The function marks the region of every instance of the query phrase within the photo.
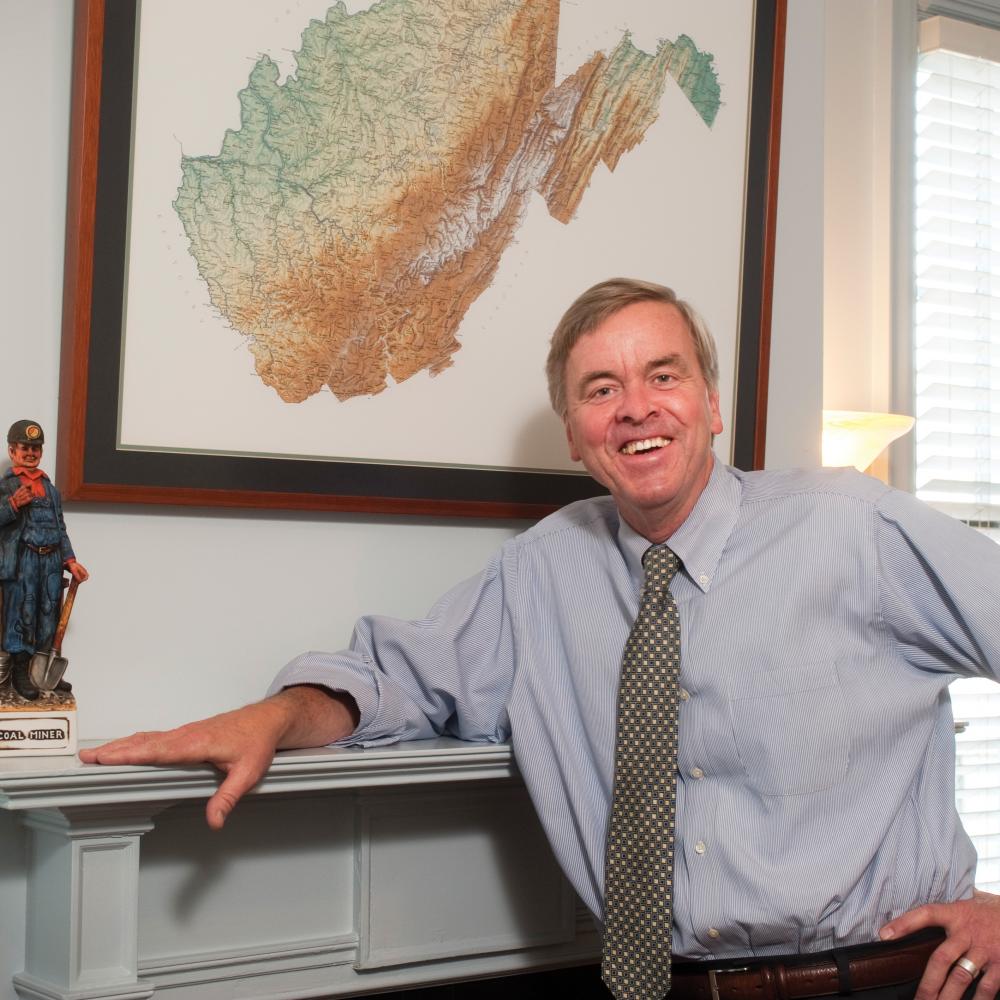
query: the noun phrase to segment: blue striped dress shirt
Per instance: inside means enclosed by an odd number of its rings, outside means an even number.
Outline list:
[[[881,924],[919,903],[965,897],[972,892],[976,855],[955,810],[953,720],[946,686],[956,675],[997,675],[1000,664],[1000,546],[904,494],[851,471],[742,473],[717,463],[694,511],[668,542],[684,564],[671,586],[681,618],[682,658],[675,877],[674,954],[698,959],[811,951],[874,939]],[[621,521],[610,497],[572,504],[506,543],[482,573],[449,591],[422,621],[405,622],[376,616],[360,619],[348,652],[303,654],[282,670],[272,688],[310,682],[350,692],[361,707],[361,724],[349,743],[368,745],[447,734],[474,741],[508,740],[558,860],[585,903],[600,918],[606,830],[611,799],[616,695],[622,649],[638,606],[642,553],[649,543]]]

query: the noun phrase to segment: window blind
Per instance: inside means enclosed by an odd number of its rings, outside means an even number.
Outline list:
[[[916,85],[914,384],[915,492],[921,499],[1000,540],[1000,60],[938,48],[919,55]],[[989,680],[961,680],[951,686],[954,715],[968,725],[957,737],[956,798],[959,812],[979,854],[976,883],[984,890],[1000,892],[1000,686]],[[1000,36],[986,29],[961,25],[956,35],[974,47],[991,47]],[[944,22],[931,33],[938,41],[954,22]]]
[[[915,485],[917,496],[943,511],[988,529],[1000,529],[1000,63],[939,49],[919,55],[916,100],[915,283],[914,339],[915,361]]]

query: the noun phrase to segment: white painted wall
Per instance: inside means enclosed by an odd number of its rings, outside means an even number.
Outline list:
[[[477,568],[517,526],[335,515],[210,513],[148,508],[95,506],[66,512],[71,538],[94,579],[80,591],[66,649],[80,706],[82,738],[105,738],[138,728],[161,728],[252,700],[262,692],[276,668],[302,649],[342,646],[358,613],[373,610],[404,616],[420,615],[440,592]],[[3,155],[0,159],[0,299],[4,307],[0,336],[0,426],[29,415],[53,433],[56,427],[72,17],[70,0],[0,0],[0,64],[5,68]],[[789,25],[767,461],[772,467],[816,462],[822,389],[822,143],[824,2],[792,0]],[[0,810],[0,1000],[15,1000],[9,977],[23,966],[24,838],[9,813]],[[54,447],[48,447],[45,465],[54,469]]]
[[[844,0],[826,6],[825,85],[824,288],[823,400],[825,408],[913,413],[910,353],[912,299],[913,115],[917,20],[915,0]],[[875,461],[872,472],[902,488],[912,488],[913,436],[907,434]]]
[[[772,468],[819,465],[820,459],[822,376],[824,179],[825,175],[823,118],[824,68],[824,8],[828,5],[810,0],[790,0],[788,14],[779,179],[778,212],[765,466]]]
[[[826,12],[826,73],[829,84],[825,92],[824,279],[824,343],[823,366],[824,405],[832,409],[887,410],[891,409],[892,287],[892,167],[893,101],[904,100],[912,107],[912,85],[894,95],[891,53],[894,0],[843,0],[835,6],[829,5]]]

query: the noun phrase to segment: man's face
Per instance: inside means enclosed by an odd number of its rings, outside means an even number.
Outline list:
[[[637,302],[619,311],[576,342],[566,362],[567,416],[564,420],[572,459],[582,461],[589,473],[610,491],[623,517],[637,531],[653,542],[664,541],[683,523],[709,479],[712,467],[711,438],[722,430],[717,392],[710,392],[701,371],[687,325],[676,307],[658,302]]]
[[[38,444],[26,444],[17,443],[9,445],[9,455],[13,466],[35,468],[39,465],[42,454],[42,446]]]

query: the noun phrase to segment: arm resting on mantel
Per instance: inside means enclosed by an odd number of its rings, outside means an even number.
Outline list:
[[[350,735],[358,725],[358,710],[352,696],[308,685],[287,688],[260,702],[163,732],[142,732],[79,752],[82,762],[112,765],[174,765],[210,763],[226,776],[206,806],[206,820],[211,828],[220,829],[240,798],[258,783],[268,770],[276,750],[323,746]]]

